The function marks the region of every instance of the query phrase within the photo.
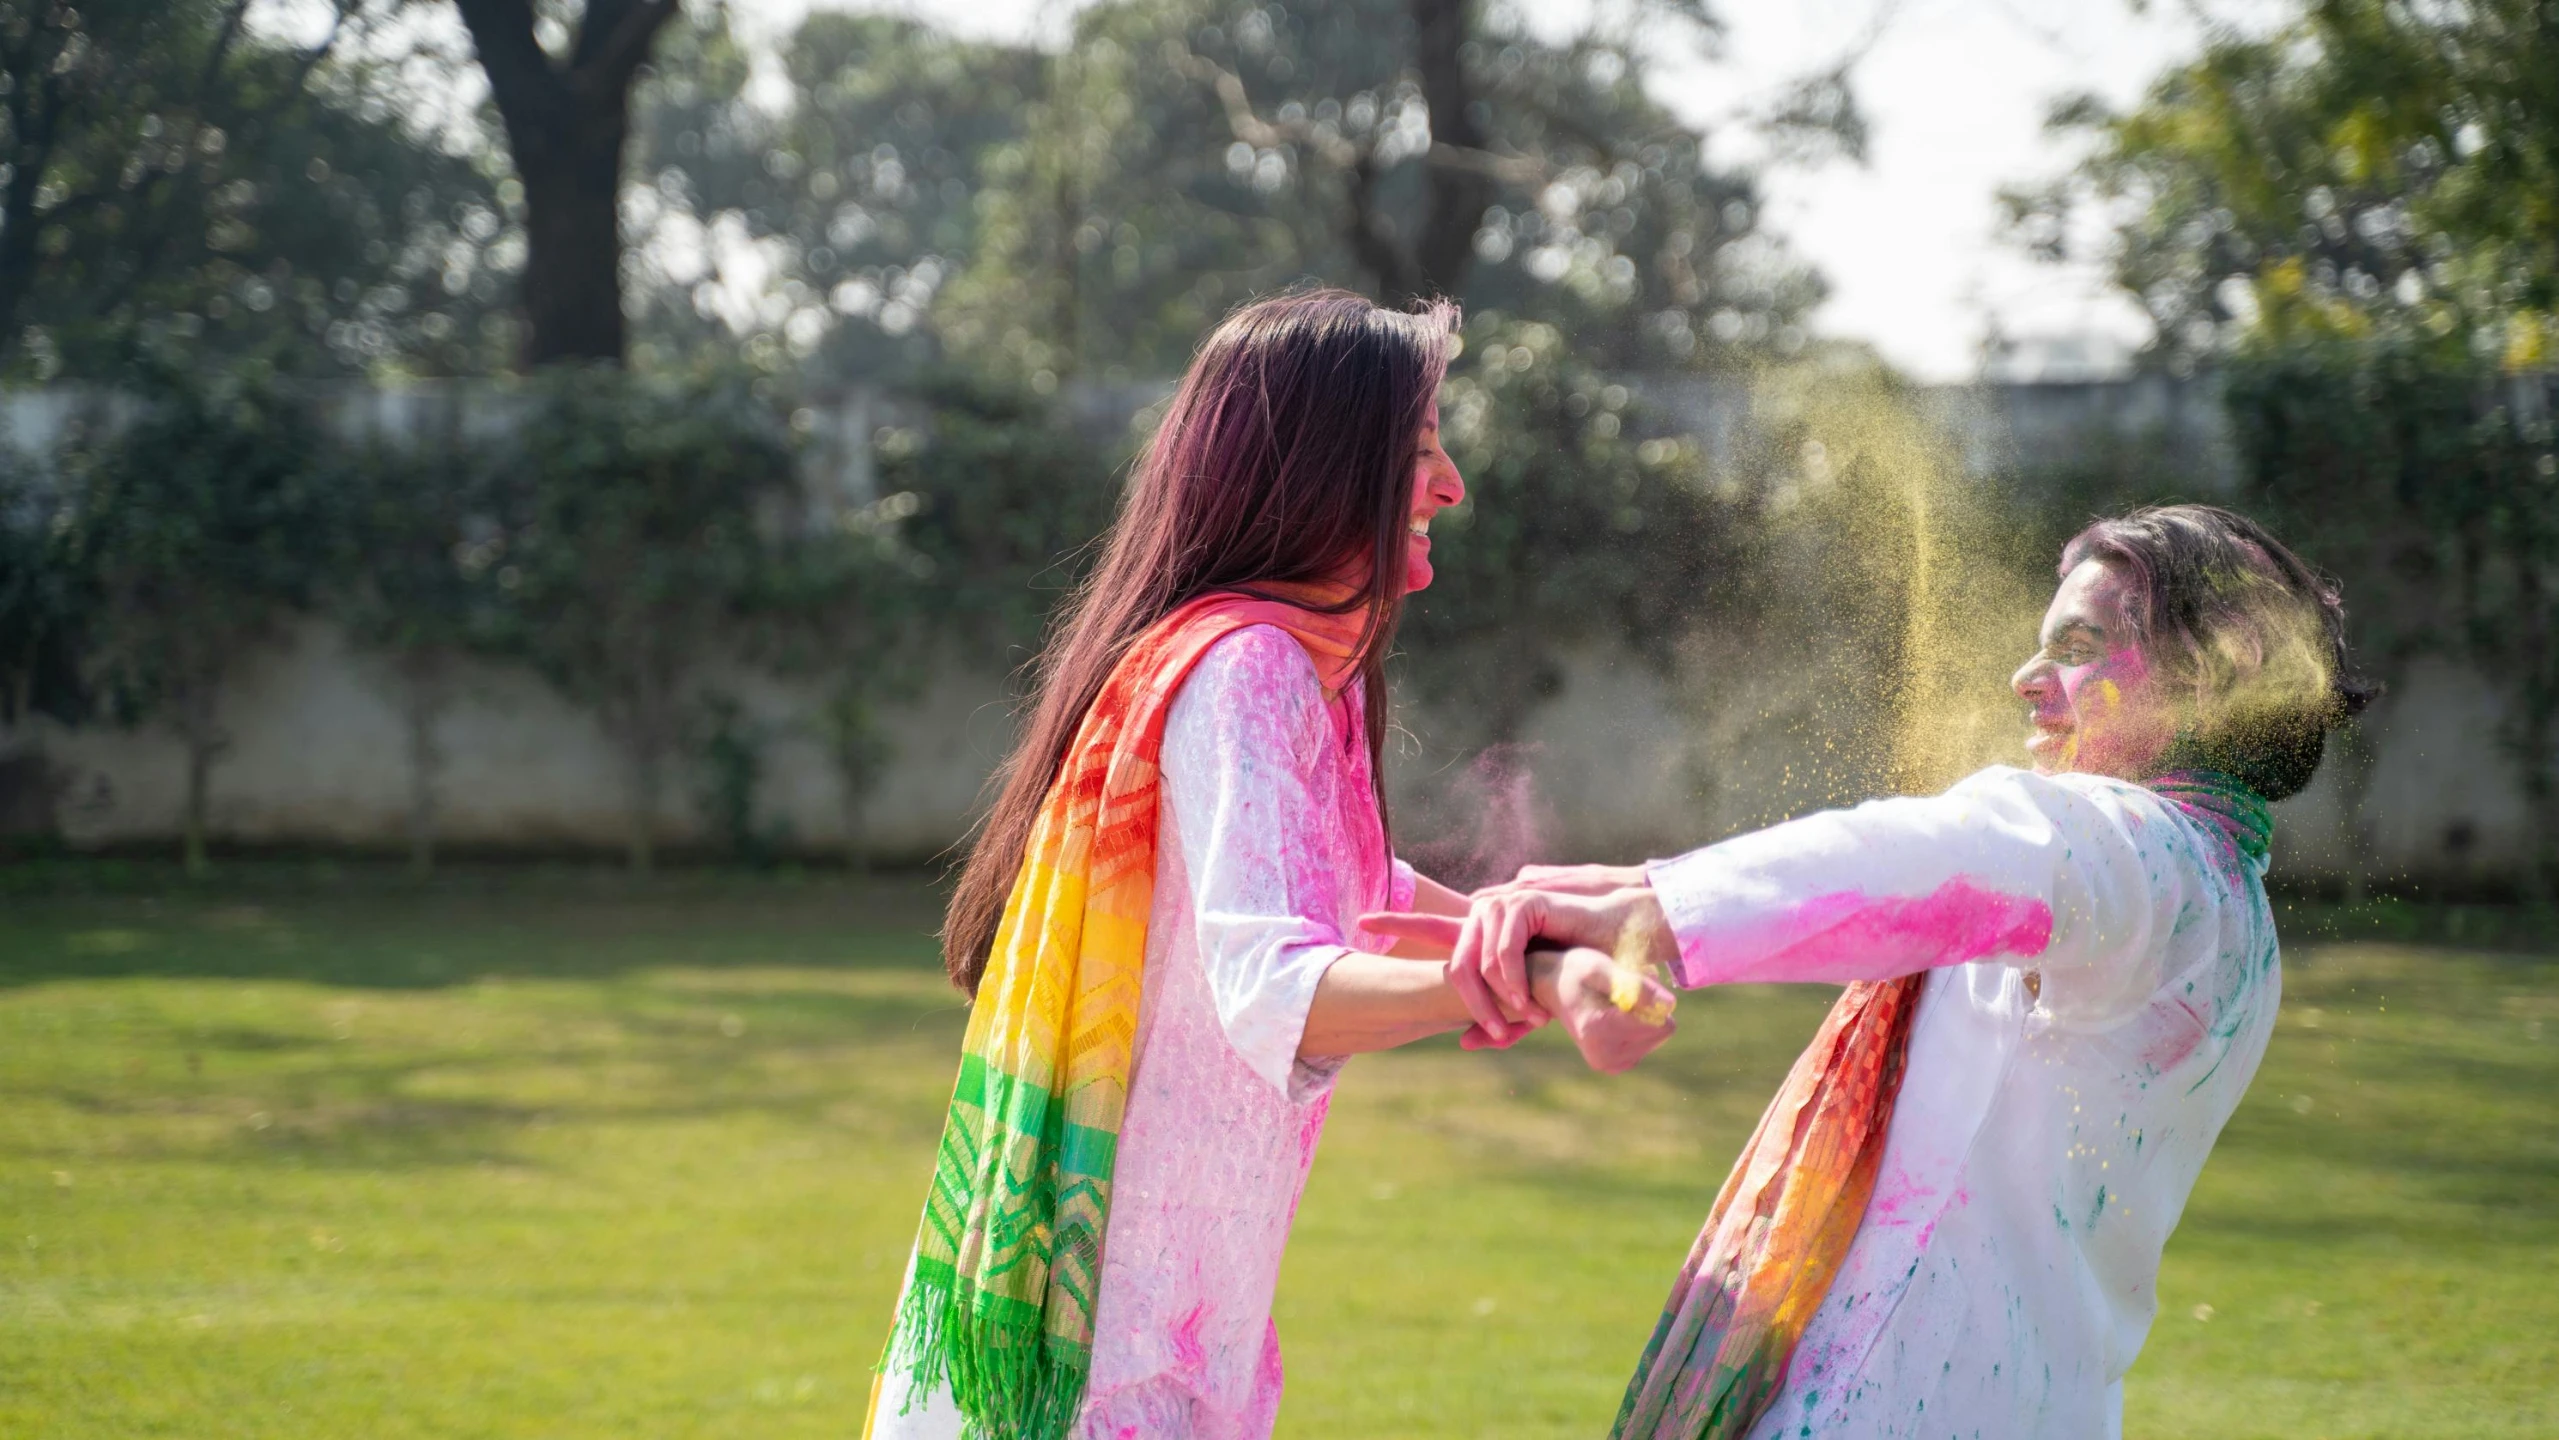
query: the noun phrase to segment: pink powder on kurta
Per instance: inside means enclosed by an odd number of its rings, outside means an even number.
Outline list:
[[[1207,1357],[1201,1338],[1201,1329],[1208,1313],[1208,1304],[1204,1301],[1190,1308],[1173,1327],[1169,1336],[1171,1353],[1178,1368],[1195,1369],[1205,1365]]]
[[[1310,1167],[1329,1111],[1330,1095],[1328,1091],[1309,1107],[1299,1125],[1298,1140],[1301,1155]]]
[[[2141,1046],[2140,1057],[2154,1072],[2163,1073],[2183,1063],[2203,1042],[2209,1027],[2206,1012],[2190,998],[2179,996],[2164,1005],[2154,1007],[2135,1023]]]
[[[1764,935],[1727,937],[1719,952],[1690,958],[1693,967],[1708,972],[1686,983],[1779,982],[1827,982],[1900,975],[1997,956],[2034,957],[2049,947],[2053,928],[2052,910],[2044,901],[1985,889],[1960,876],[1919,897],[1873,897],[1853,890],[1812,896],[1775,921]]]

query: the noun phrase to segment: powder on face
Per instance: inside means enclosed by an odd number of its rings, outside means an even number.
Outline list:
[[[2163,696],[2149,658],[2133,640],[2127,618],[2128,586],[2115,568],[2093,559],[2074,568],[2061,584],[2045,617],[2041,649],[2018,671],[2011,684],[2028,703],[2033,730],[2026,745],[2039,771],[2086,771],[2139,780],[2148,774],[2175,734],[2175,715]]]

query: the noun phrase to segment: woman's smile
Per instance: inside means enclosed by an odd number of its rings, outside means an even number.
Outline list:
[[[1462,477],[1441,444],[1436,401],[1426,411],[1416,464],[1408,526],[1406,589],[1408,593],[1426,588],[1432,581],[1430,522],[1441,510],[1462,502],[1466,492]]]

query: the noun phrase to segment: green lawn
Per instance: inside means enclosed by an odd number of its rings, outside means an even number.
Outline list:
[[[931,902],[915,888],[678,877],[644,892],[573,874],[448,881],[418,893],[379,877],[246,871],[202,893],[146,873],[109,884],[0,883],[0,1437],[847,1436],[856,1420],[914,1217],[962,1017],[923,937]],[[2159,1325],[2129,1384],[2131,1436],[2551,1436],[2559,1425],[2559,960],[2373,939],[2292,947],[2285,1018],[2253,1092],[2216,1154],[2168,1255]],[[1598,1437],[1711,1189],[1824,1002],[1818,992],[1756,989],[1690,997],[1680,1038],[1632,1078],[1594,1080],[1550,1037],[1499,1058],[1434,1047],[1357,1062],[1344,1080],[1279,1295],[1291,1373],[1283,1435]]]

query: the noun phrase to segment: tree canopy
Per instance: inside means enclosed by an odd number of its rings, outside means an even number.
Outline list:
[[[167,367],[253,357],[295,374],[482,371],[512,346],[494,278],[521,262],[521,236],[508,232],[504,180],[405,121],[396,68],[367,60],[355,38],[370,33],[388,5],[336,0],[324,35],[301,46],[251,28],[248,0],[98,0],[98,4],[13,6],[0,22],[0,374],[29,377],[113,375],[134,364]]]
[[[2049,254],[2066,248],[2069,210],[2090,202],[2112,208],[2119,222],[2108,234],[2116,276],[2157,322],[2162,358],[2178,363],[2252,343],[2390,333],[2449,342],[2513,369],[2559,360],[2559,19],[2544,0],[2311,0],[2293,23],[2264,36],[2224,35],[2196,61],[2167,73],[2134,110],[2119,114],[2084,99],[2059,107],[2056,123],[2092,134],[2097,146],[2085,166],[2064,181],[2008,197],[2019,231]]]

